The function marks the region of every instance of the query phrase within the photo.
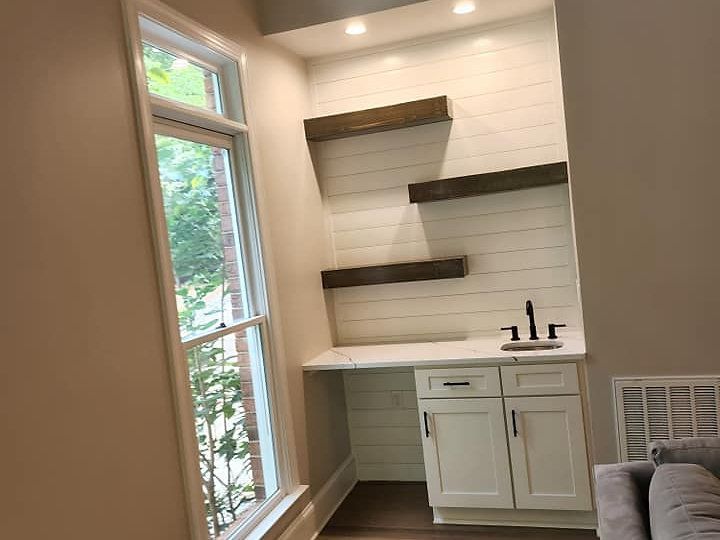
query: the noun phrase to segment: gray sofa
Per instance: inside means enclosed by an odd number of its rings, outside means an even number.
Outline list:
[[[692,438],[657,442],[650,445],[648,461],[595,466],[595,472],[598,519],[598,534],[602,540],[720,540],[720,442],[720,438]]]

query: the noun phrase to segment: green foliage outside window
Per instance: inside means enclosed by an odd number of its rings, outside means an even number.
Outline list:
[[[205,87],[206,77],[215,77],[212,73],[198,66],[183,60],[163,50],[144,43],[143,48],[147,84],[150,92],[163,97],[199,107],[215,109],[214,99],[212,104],[208,104],[208,94]]]

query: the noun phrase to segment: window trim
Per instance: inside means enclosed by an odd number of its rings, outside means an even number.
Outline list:
[[[174,290],[174,280],[154,139],[159,116],[166,117],[170,126],[175,122],[186,123],[190,114],[195,124],[199,117],[205,123],[202,127],[232,137],[247,137],[247,145],[235,144],[234,149],[247,155],[234,155],[233,160],[237,167],[252,167],[251,182],[237,182],[236,187],[240,199],[251,212],[239,212],[238,223],[245,230],[257,231],[255,235],[241,234],[241,247],[253,258],[261,262],[262,269],[248,269],[247,280],[260,285],[248,290],[251,306],[265,305],[268,313],[228,326],[227,334],[253,326],[258,327],[264,350],[267,394],[275,453],[278,489],[243,525],[227,531],[222,538],[229,540],[244,538],[285,499],[296,496],[299,486],[291,411],[288,399],[287,375],[283,368],[284,350],[279,322],[271,314],[277,313],[278,305],[268,234],[263,227],[262,178],[256,157],[258,153],[248,126],[253,124],[251,106],[247,97],[247,58],[242,48],[178,12],[154,0],[123,0],[130,73],[133,89],[150,218],[153,234],[156,268],[160,289],[165,336],[175,408],[188,523],[193,540],[206,540],[208,535],[201,481],[198,465],[199,458],[192,399],[188,386],[187,347],[194,339],[182,341],[178,324]],[[216,70],[221,78],[232,77],[242,95],[232,97],[241,102],[244,124],[231,119],[234,111],[228,110],[230,117],[190,106],[186,106],[152,95],[147,89],[144,69],[140,20],[143,16],[237,63],[237,73],[223,69]],[[263,272],[262,280],[253,273],[257,271]],[[242,177],[244,173],[238,170],[234,176]]]

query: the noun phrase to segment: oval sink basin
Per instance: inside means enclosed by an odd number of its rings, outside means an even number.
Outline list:
[[[563,343],[559,341],[543,340],[538,340],[536,341],[522,341],[510,342],[503,344],[500,348],[504,351],[516,351],[520,352],[525,351],[540,351],[557,349],[562,347]]]

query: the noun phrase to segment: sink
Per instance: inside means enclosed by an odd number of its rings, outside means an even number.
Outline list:
[[[508,342],[499,347],[504,351],[539,351],[552,350],[560,348],[564,345],[561,341],[547,340],[538,340],[536,341],[522,341]]]

